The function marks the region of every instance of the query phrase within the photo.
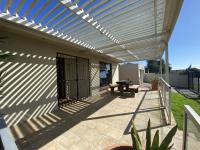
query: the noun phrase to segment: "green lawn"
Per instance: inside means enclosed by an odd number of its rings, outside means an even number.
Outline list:
[[[172,111],[177,124],[179,129],[183,130],[183,126],[184,112],[184,105],[190,105],[200,116],[200,98],[198,99],[191,99],[187,98],[182,95],[178,93],[174,93],[173,91],[172,96]]]

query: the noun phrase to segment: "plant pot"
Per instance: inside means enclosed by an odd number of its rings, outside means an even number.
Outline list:
[[[124,145],[113,145],[115,146],[110,146],[103,150],[131,150],[134,148],[132,146]]]
[[[154,80],[151,82],[152,90],[153,91],[158,90],[158,80]]]

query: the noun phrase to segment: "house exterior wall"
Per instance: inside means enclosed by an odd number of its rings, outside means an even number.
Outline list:
[[[141,83],[140,79],[143,77],[140,77],[140,70],[142,70],[142,66],[141,66],[137,64],[122,64],[124,65],[120,65],[119,70],[119,79],[122,80],[129,80],[133,82],[133,84],[137,84],[140,85]]]
[[[99,67],[100,69],[99,61],[94,59],[92,59],[90,63],[91,65],[91,86],[90,90],[92,91],[90,91],[92,96],[97,95],[99,93],[100,85],[100,81],[99,74],[100,72]]]
[[[30,119],[36,117],[52,111],[57,108],[57,87],[56,56],[56,52],[77,56],[89,59],[90,65],[90,90],[91,96],[99,94],[100,85],[99,72],[99,62],[102,61],[112,63],[114,72],[113,77],[113,81],[118,80],[117,72],[117,63],[106,60],[99,56],[94,56],[91,54],[86,54],[70,48],[63,45],[52,43],[47,40],[43,39],[39,39],[28,35],[23,35],[6,31],[0,32],[7,37],[4,43],[0,45],[0,50],[14,55],[11,59],[5,62],[0,62],[0,66],[1,70],[5,73],[3,80],[3,98],[1,98],[0,103],[1,113],[5,114],[5,119],[8,125],[9,126],[18,124],[20,121]]]

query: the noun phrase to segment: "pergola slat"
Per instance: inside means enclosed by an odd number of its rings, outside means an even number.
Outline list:
[[[34,16],[30,19],[35,20],[35,18],[37,18],[40,13],[50,4],[51,0],[47,0],[46,2],[42,7],[41,9],[40,7],[40,10],[34,14]]]
[[[39,0],[35,0],[33,1],[32,1],[31,5],[29,7],[23,15],[23,17],[26,17],[30,12]]]
[[[6,0],[6,5],[1,9],[0,17],[9,21],[20,24],[33,29],[67,41],[90,49],[94,49],[98,52],[117,58],[122,61],[140,60],[145,58],[148,59],[153,59],[158,58],[161,54],[160,52],[164,49],[166,44],[162,44],[168,42],[170,36],[179,12],[182,2],[182,0],[128,0],[114,1],[105,0],[99,1],[93,0],[83,1],[76,0],[72,2],[71,0],[44,0],[46,1],[38,0],[31,1],[25,0],[20,0],[16,6],[16,2],[11,0]],[[10,15],[10,8],[15,4],[15,9]],[[34,11],[35,6],[41,2],[41,6]]]

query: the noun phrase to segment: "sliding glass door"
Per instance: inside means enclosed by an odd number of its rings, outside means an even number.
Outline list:
[[[89,64],[89,60],[87,59],[74,56],[67,55],[58,53],[57,56],[57,84],[58,100],[64,99],[69,100],[81,100],[86,98],[90,96],[90,83]]]

